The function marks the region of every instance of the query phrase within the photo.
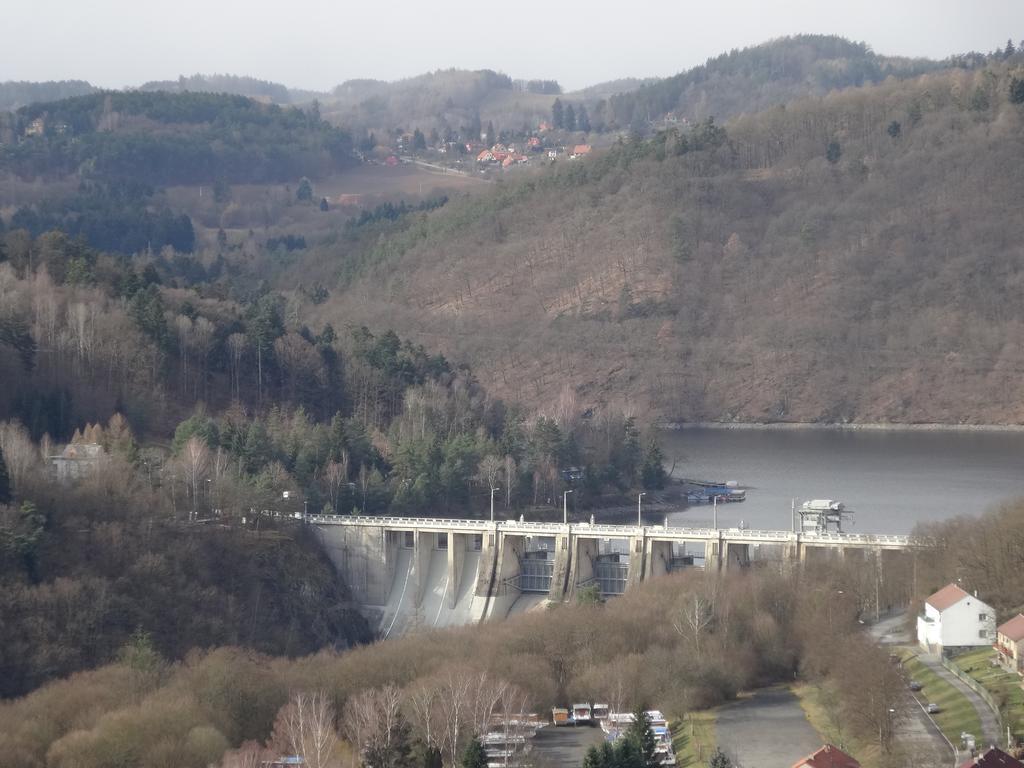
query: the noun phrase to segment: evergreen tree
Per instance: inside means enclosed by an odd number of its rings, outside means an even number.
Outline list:
[[[462,768],[487,768],[487,757],[482,744],[478,736],[474,735],[467,746],[463,754],[460,764]]]
[[[493,146],[497,141],[496,132],[494,127],[493,122],[489,121],[486,129],[487,143]]]
[[[555,129],[562,129],[564,126],[564,108],[560,99],[556,98],[553,103],[552,108],[552,124]]]
[[[564,114],[564,126],[567,131],[576,131],[577,125],[575,111],[571,103],[565,107]]]
[[[1009,88],[1009,96],[1011,103],[1018,104],[1024,103],[1024,79],[1019,79],[1016,77],[1012,77]]]
[[[826,158],[829,163],[834,165],[838,163],[841,157],[841,147],[838,141],[832,141],[827,145],[826,152]]]
[[[1011,37],[1007,42],[1006,46],[1003,53],[1004,54],[1004,58],[1008,58],[1016,53],[1016,49],[1013,42]]]
[[[591,125],[587,111],[584,105],[580,105],[576,121],[578,130],[588,133],[591,131]]]
[[[311,182],[307,177],[303,177],[300,181],[296,194],[296,196],[299,201],[312,201],[313,191]]]
[[[3,454],[2,449],[0,449],[0,503],[5,504],[10,502],[12,497],[11,492],[9,475],[6,463]]]
[[[425,136],[418,128],[415,128],[413,136],[413,151],[425,151],[427,147]]]
[[[898,139],[901,134],[901,125],[899,121],[893,120],[887,128],[887,132],[890,137],[894,139]]]
[[[320,202],[319,208],[323,212],[329,211],[329,204],[327,198],[323,197]]]
[[[732,763],[731,761],[720,748],[716,748],[710,759],[708,764],[709,768],[732,768]]]
[[[641,704],[633,713],[633,721],[629,726],[624,735],[625,742],[631,743],[640,759],[640,765],[646,768],[654,768],[660,764],[656,754],[656,744],[655,737],[651,729],[651,721],[644,708]]]
[[[664,456],[656,439],[651,438],[644,456],[641,472],[641,480],[644,488],[648,490],[655,490],[664,488],[667,478],[667,474],[664,468]]]

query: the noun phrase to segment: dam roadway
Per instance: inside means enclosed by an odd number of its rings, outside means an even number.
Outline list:
[[[367,617],[383,637],[401,635],[420,627],[453,626],[504,618],[548,602],[572,599],[579,590],[597,588],[603,596],[618,595],[648,579],[691,567],[710,569],[735,568],[766,561],[803,562],[809,558],[857,556],[874,562],[880,575],[886,561],[924,545],[910,536],[650,526],[399,517],[309,515],[304,520],[315,529],[325,549]]]

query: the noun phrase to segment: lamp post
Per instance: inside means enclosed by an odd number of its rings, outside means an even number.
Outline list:
[[[490,487],[490,519],[493,524],[495,519],[494,512],[494,493],[501,489],[498,487]]]
[[[642,527],[642,499],[646,494],[646,492],[640,492],[638,496],[638,527]]]
[[[568,490],[563,493],[563,524],[567,525],[567,496],[573,492],[573,490]]]

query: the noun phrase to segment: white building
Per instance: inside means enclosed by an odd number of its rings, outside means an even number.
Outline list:
[[[923,615],[917,617],[917,634],[919,644],[928,651],[947,656],[984,646],[991,646],[995,639],[995,613],[992,607],[954,584],[949,584],[930,596],[925,603]]]
[[[96,469],[104,459],[106,455],[104,449],[96,443],[69,443],[60,454],[48,458],[55,472],[58,479],[64,482],[76,480],[85,477]]]

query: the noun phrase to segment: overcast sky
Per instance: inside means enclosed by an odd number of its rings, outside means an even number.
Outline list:
[[[99,86],[118,87],[199,72],[245,74],[290,85],[324,90],[350,78],[397,79],[441,68],[492,68],[516,77],[558,79],[567,90],[626,76],[669,76],[721,52],[797,32],[832,33],[867,42],[879,53],[941,58],[956,51],[987,50],[1024,37],[1024,0],[662,0],[467,2],[463,0],[300,0],[293,2],[258,0],[35,0],[5,4],[0,27],[0,80],[85,79]]]

